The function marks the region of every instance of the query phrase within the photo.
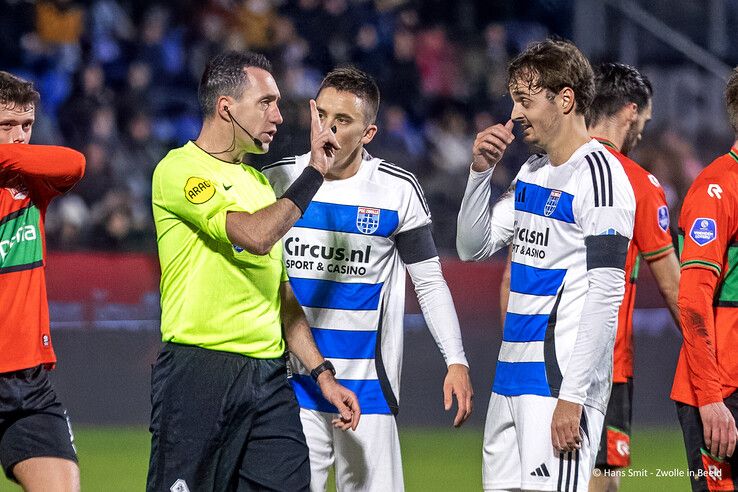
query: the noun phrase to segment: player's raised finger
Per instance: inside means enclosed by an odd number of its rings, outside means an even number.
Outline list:
[[[321,133],[322,129],[322,124],[320,120],[320,116],[317,107],[317,105],[314,99],[310,99],[311,127],[311,132],[314,137]]]

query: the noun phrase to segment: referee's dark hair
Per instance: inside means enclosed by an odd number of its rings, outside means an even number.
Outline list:
[[[508,88],[510,89],[519,84],[534,93],[541,90],[547,90],[546,95],[550,102],[563,88],[568,87],[573,90],[575,98],[575,112],[579,114],[585,114],[594,97],[594,78],[592,68],[588,60],[580,50],[570,41],[560,38],[550,38],[543,41],[535,43],[519,54],[511,61],[508,67]]]
[[[738,67],[733,69],[733,70],[728,80],[725,92],[727,111],[730,124],[737,136],[738,134]]]
[[[248,51],[226,51],[212,58],[208,63],[201,78],[198,90],[198,99],[203,116],[207,118],[215,114],[217,97],[224,95],[239,99],[248,85],[248,78],[245,68],[250,67],[256,67],[271,73],[272,65],[264,55]]]
[[[354,67],[344,67],[335,69],[328,73],[322,82],[318,92],[318,96],[322,90],[331,87],[338,91],[351,93],[363,100],[366,106],[365,119],[365,124],[373,124],[377,116],[380,100],[380,93],[377,85],[374,79],[366,73]]]
[[[653,94],[653,90],[650,81],[634,67],[620,63],[602,63],[594,68],[595,78],[595,96],[585,116],[587,127],[593,127],[606,118],[612,117],[626,105],[630,103],[636,103],[639,113],[647,106]]]
[[[0,104],[8,109],[13,109],[18,106],[25,108],[30,106],[34,106],[40,101],[40,93],[36,91],[32,82],[27,81],[8,72],[0,71]]]

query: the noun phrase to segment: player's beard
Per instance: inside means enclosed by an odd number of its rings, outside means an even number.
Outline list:
[[[636,125],[632,125],[628,131],[625,136],[622,146],[620,150],[622,154],[627,155],[635,148],[639,141],[639,135],[640,133]]]

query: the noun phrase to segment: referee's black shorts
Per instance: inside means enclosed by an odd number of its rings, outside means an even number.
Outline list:
[[[677,414],[682,429],[692,490],[696,492],[709,491],[738,491],[738,451],[730,458],[718,458],[710,453],[704,441],[704,430],[698,407],[676,402]],[[738,391],[723,400],[734,419],[738,423]]]
[[[191,346],[168,343],[164,348],[152,370],[152,410],[151,423],[152,443],[147,490],[167,492],[278,490],[301,491],[309,489],[310,475],[308,451],[299,416],[299,407],[288,379],[284,358],[263,360]]]
[[[0,374],[0,462],[7,478],[16,481],[11,471],[15,465],[27,459],[38,457],[55,457],[77,462],[76,451],[74,447],[71,426],[65,409],[59,400],[49,380],[47,369],[40,365],[32,368]]]

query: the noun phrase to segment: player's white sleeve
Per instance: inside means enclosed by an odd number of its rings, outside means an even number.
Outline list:
[[[580,185],[575,198],[575,218],[582,228],[586,249],[588,291],[586,295],[575,342],[559,393],[559,398],[581,404],[585,403],[597,364],[612,351],[617,327],[617,314],[623,298],[625,282],[624,269],[629,241],[633,235],[635,200],[631,185],[620,164],[605,151],[590,156],[590,168],[581,174]]]
[[[443,356],[447,366],[454,364],[468,365],[463,348],[459,323],[453,300],[443,275],[439,258],[437,256],[415,263],[406,265],[415,288],[419,303],[425,319],[431,333]]]
[[[514,197],[513,188],[507,191],[493,207],[490,204],[491,191],[490,182],[494,167],[484,172],[477,172],[471,169],[458,217],[456,247],[460,258],[465,261],[473,260],[478,261],[488,258],[497,251],[510,243],[514,230]]]
[[[583,405],[587,399],[588,391],[591,383],[593,367],[613,348],[612,340],[615,338],[617,315],[624,293],[625,281],[624,270],[617,268],[595,268],[587,272],[588,290],[582,312],[576,340],[559,393],[558,398]]]

